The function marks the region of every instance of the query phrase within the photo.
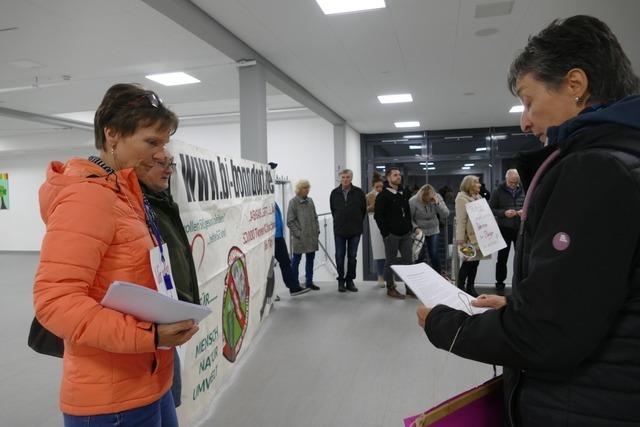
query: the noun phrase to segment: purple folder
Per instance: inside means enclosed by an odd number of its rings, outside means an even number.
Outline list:
[[[470,426],[477,427],[499,427],[503,425],[504,402],[503,397],[503,382],[500,376],[444,402],[437,406],[421,414],[404,419],[404,427],[466,427]]]

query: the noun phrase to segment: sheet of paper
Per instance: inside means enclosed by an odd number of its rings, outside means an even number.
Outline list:
[[[393,265],[392,268],[405,283],[416,295],[424,305],[431,308],[440,304],[446,305],[455,309],[464,311],[469,314],[477,314],[482,313],[488,310],[487,308],[478,308],[471,305],[474,298],[449,282],[424,262],[410,265]]]
[[[484,197],[480,199],[466,204],[465,207],[476,236],[482,254],[486,256],[501,250],[507,246],[502,236],[492,211]]]
[[[127,282],[115,281],[110,286],[101,303],[104,306],[120,312],[130,314],[140,320],[161,324],[172,323],[192,319],[197,323],[201,321],[211,313],[211,309],[207,307],[173,299],[148,288]]]

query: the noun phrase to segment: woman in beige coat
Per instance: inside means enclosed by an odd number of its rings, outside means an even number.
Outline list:
[[[466,210],[466,204],[472,202],[481,198],[480,193],[481,185],[478,177],[473,175],[467,175],[463,180],[460,186],[460,191],[457,195],[455,201],[456,228],[455,228],[456,242],[458,249],[470,244],[474,246],[477,252],[479,251],[477,239]],[[457,278],[457,286],[465,291],[474,297],[478,296],[474,286],[479,262],[478,260],[468,261],[461,259],[461,264]]]

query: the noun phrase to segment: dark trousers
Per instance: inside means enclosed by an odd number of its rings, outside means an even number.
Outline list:
[[[399,264],[404,265],[411,264],[412,260],[412,233],[410,232],[402,236],[390,234],[384,238],[385,252],[386,258],[384,274],[384,278],[388,289],[393,289],[395,287],[391,265]],[[399,261],[397,260],[397,251],[400,251],[401,257]]]
[[[335,259],[337,267],[338,279],[340,281],[348,280],[353,281],[356,275],[357,253],[360,239],[360,235],[349,237],[345,237],[334,235],[335,243]],[[344,266],[345,256],[347,257],[347,271],[345,276]]]
[[[425,241],[422,247],[419,257],[418,257],[420,261],[428,263],[436,272],[441,273],[441,267],[440,258],[438,252],[439,234],[435,234],[430,236],[425,236]],[[427,254],[428,254],[429,262],[427,262]]]
[[[314,264],[315,252],[310,252],[305,254],[305,280],[306,285],[312,284],[313,280]],[[298,254],[294,253],[292,258],[291,267],[294,275],[299,281],[299,265],[303,254]]]
[[[466,289],[473,289],[475,284],[475,280],[479,263],[481,261],[468,261],[461,264],[457,279],[457,285],[459,288],[464,290],[466,285]]]
[[[291,260],[290,260],[287,248],[286,241],[283,237],[275,237],[275,257],[280,267],[283,281],[286,287],[291,290],[299,286],[299,282],[297,276],[293,272],[291,268]]]
[[[506,247],[498,252],[498,256],[496,266],[496,283],[504,284],[504,282],[507,276],[507,265],[511,244],[513,242],[514,250],[517,242],[518,231],[517,229],[507,228],[500,227],[501,233],[507,245]]]

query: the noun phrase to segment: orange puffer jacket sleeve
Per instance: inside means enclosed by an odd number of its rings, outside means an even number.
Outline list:
[[[90,290],[115,234],[117,215],[114,208],[118,196],[111,189],[89,182],[68,185],[58,193],[52,203],[51,212],[42,212],[46,220],[47,227],[41,250],[41,258],[34,285],[34,301],[36,316],[43,326],[72,344],[96,348],[113,353],[143,353],[155,351],[153,324],[146,322],[140,322],[133,317],[104,307],[95,299],[90,296]]]

